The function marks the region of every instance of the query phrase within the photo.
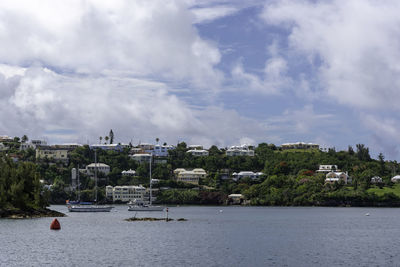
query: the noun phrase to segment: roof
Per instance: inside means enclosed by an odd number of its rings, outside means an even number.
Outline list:
[[[111,167],[109,165],[102,163],[92,163],[88,165],[86,166],[88,167]]]

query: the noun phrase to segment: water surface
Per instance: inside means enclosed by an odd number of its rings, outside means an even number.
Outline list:
[[[138,222],[123,221],[136,213],[127,211],[127,207],[120,205],[109,213],[68,213],[66,206],[52,206],[53,209],[66,213],[67,217],[59,218],[62,228],[59,232],[49,230],[52,218],[21,220],[0,219],[0,266],[179,266],[397,266],[400,262],[400,256],[398,252],[400,245],[400,210],[387,208],[324,208],[312,207],[308,208],[256,207],[206,207],[190,206],[169,208],[169,216],[175,219],[185,217],[187,222]],[[136,217],[164,217],[165,213],[137,212]]]

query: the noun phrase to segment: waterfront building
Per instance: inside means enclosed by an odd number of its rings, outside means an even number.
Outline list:
[[[91,176],[95,176],[94,175],[97,168],[97,174],[102,173],[106,175],[110,172],[110,166],[106,164],[102,163],[92,163],[86,166],[86,171],[87,175]]]
[[[193,155],[194,156],[207,156],[209,155],[209,151],[202,149],[193,149],[189,150],[185,153],[189,153]]]
[[[254,150],[248,149],[250,148],[246,145],[241,145],[243,146],[232,146],[228,149],[226,151],[226,155],[229,156],[254,156]]]
[[[144,201],[147,199],[146,188],[141,185],[137,186],[129,185],[131,186],[117,186],[113,187],[109,185],[110,186],[106,186],[106,197],[115,201],[127,202],[135,200]]]
[[[328,173],[330,172],[341,171],[339,170],[337,165],[319,165],[319,169],[315,172],[324,173]]]
[[[232,194],[228,195],[228,203],[233,204],[235,205],[240,204],[243,202],[244,198],[245,197],[241,194]]]
[[[293,149],[319,149],[319,145],[317,144],[311,143],[297,142],[295,143],[286,143],[281,145],[282,150]]]
[[[233,180],[237,181],[244,178],[249,178],[253,180],[256,180],[260,178],[263,174],[262,172],[257,172],[257,173],[250,171],[242,171],[238,173],[235,172],[232,174]]]
[[[192,170],[188,170],[181,168],[179,168],[174,170],[174,173],[177,181],[194,184],[198,185],[199,184],[199,180],[203,178],[206,178],[207,174],[205,170],[201,168],[197,168]]]

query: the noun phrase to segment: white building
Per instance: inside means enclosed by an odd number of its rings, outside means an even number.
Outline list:
[[[281,145],[281,147],[283,150],[290,149],[319,149],[319,145],[317,144],[311,143],[298,142],[294,143],[286,143]]]
[[[102,163],[92,163],[86,166],[86,173],[91,176],[93,176],[95,173],[96,168],[97,170],[97,174],[102,173],[106,175],[110,172],[110,166],[106,164]]]
[[[2,143],[0,143],[0,151],[5,151],[9,148],[6,146]]]
[[[147,153],[143,154],[138,154],[130,155],[131,158],[136,161],[140,163],[146,162],[146,163],[150,162],[150,161],[152,157],[152,155]]]
[[[391,180],[393,183],[397,183],[400,182],[400,175],[395,175],[397,176],[392,177]]]
[[[47,142],[43,140],[31,140],[30,142],[26,143],[21,143],[20,148],[21,152],[22,150],[26,150],[30,148],[35,149],[37,148],[35,147],[42,146],[47,146]]]
[[[338,165],[319,165],[319,169],[315,172],[323,173],[327,173],[331,172],[340,171],[337,166]]]
[[[120,173],[124,176],[134,176],[136,175],[136,171],[131,169],[127,170],[125,170]]]
[[[351,178],[349,177],[347,172],[329,172],[326,176],[325,182],[327,183],[331,183],[338,182],[342,180],[343,180],[345,184],[346,184],[351,182]]]
[[[240,146],[232,146],[227,150],[226,151],[226,155],[229,156],[254,156],[254,150],[249,149],[247,145],[244,145]]]
[[[97,149],[108,150],[117,151],[121,152],[123,150],[123,146],[122,146],[118,144],[92,144],[91,146],[90,144],[90,149]]]
[[[189,153],[193,155],[194,156],[207,156],[209,155],[209,151],[202,149],[193,149],[189,150],[185,153]]]
[[[206,178],[207,174],[205,170],[201,168],[197,168],[192,170],[188,170],[181,168],[179,168],[174,170],[174,173],[177,181],[194,184],[199,184],[199,180],[203,178]]]
[[[139,186],[114,186],[116,187],[108,186],[106,188],[106,197],[110,199],[112,198],[114,202],[115,201],[128,202],[132,200],[132,201],[136,199],[137,200],[144,201],[146,198],[146,188],[141,185]]]
[[[175,147],[171,145],[161,145],[157,144],[151,147],[153,148],[150,149],[145,149],[145,152],[148,153],[149,153],[156,157],[167,157],[169,154],[169,150],[175,149]]]
[[[255,180],[259,179],[263,174],[262,172],[257,172],[257,173],[250,171],[242,171],[238,173],[235,172],[232,174],[233,180],[237,181],[238,180],[245,178],[249,178]]]
[[[375,176],[371,178],[371,182],[372,184],[381,183],[383,182],[382,178],[378,176]]]

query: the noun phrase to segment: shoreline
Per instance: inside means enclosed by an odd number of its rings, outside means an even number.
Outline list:
[[[0,219],[29,219],[47,217],[63,217],[67,216],[63,213],[53,210],[46,208],[45,209],[41,209],[37,210],[36,209],[28,210],[22,211],[24,210],[0,210]]]

